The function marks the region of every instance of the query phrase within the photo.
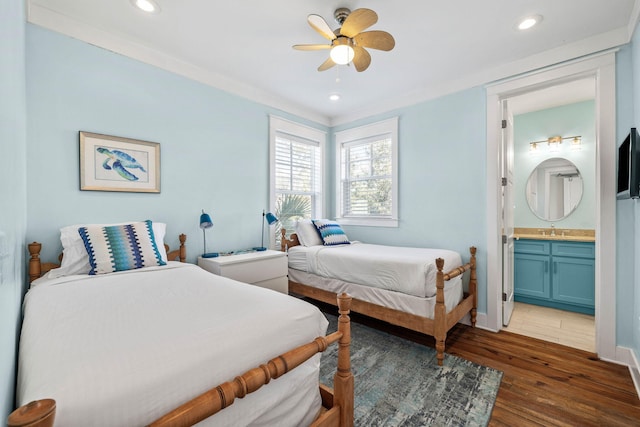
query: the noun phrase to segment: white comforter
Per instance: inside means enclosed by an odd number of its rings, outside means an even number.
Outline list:
[[[56,424],[62,426],[134,426],[146,424],[193,397],[282,353],[326,333],[327,321],[316,307],[286,295],[213,275],[193,265],[171,262],[167,267],[156,267],[98,276],[70,276],[48,281],[37,280],[26,295],[20,348],[17,398],[19,406],[40,398],[54,398],[57,402]],[[256,425],[297,425],[308,424],[321,406],[317,389],[319,359],[318,355],[303,365],[243,399],[237,399],[233,405],[207,420],[208,424],[229,426]]]
[[[301,250],[306,252],[307,272],[326,277],[339,279],[343,281],[375,287],[421,297],[430,297],[436,294],[436,277],[437,269],[435,263],[436,258],[444,258],[444,272],[462,265],[460,253],[442,249],[415,248],[378,245],[355,242],[349,245],[329,246],[292,247],[289,251]]]

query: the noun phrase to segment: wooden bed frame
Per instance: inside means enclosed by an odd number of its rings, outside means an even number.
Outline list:
[[[469,312],[471,325],[475,327],[477,311],[477,284],[476,261],[476,247],[470,247],[470,262],[447,272],[443,272],[444,260],[440,258],[436,259],[437,272],[436,283],[436,305],[434,309],[434,318],[432,319],[356,299],[352,300],[351,310],[358,313],[434,337],[437,354],[437,362],[439,366],[443,365],[446,338],[448,331],[460,321]],[[469,270],[470,271],[469,290],[465,293],[462,301],[448,313],[446,311],[444,293],[444,282],[460,275]],[[336,294],[332,292],[289,280],[289,292],[329,304],[335,305]],[[285,235],[286,230],[281,228],[281,250],[285,252],[292,247],[300,245],[297,234],[293,233],[288,240]]]
[[[354,417],[354,381],[350,363],[350,320],[349,316],[351,299],[347,294],[340,294],[334,302],[339,307],[338,330],[326,336],[318,337],[313,341],[293,349],[273,359],[238,376],[234,380],[223,383],[198,396],[148,425],[155,427],[191,426],[211,416],[232,404],[236,398],[241,398],[269,383],[271,379],[276,379],[297,367],[332,344],[338,342],[338,352],[337,369],[333,383],[333,389],[321,384],[319,386],[322,406],[311,427],[353,427]],[[50,427],[54,426],[56,402],[52,399],[41,399],[21,406],[11,413],[7,420],[8,427]],[[42,244],[34,242],[28,245],[31,256],[29,262],[29,277],[31,282],[59,265],[55,263],[42,263],[39,256]],[[185,234],[179,235],[180,247],[174,251],[169,251],[169,246],[165,244],[168,259],[186,261]],[[62,260],[62,254],[57,259]]]

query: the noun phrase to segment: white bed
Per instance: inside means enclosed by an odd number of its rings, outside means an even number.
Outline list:
[[[349,352],[350,332],[348,315],[351,298],[343,294],[339,298],[340,313],[338,331],[325,336],[328,322],[316,306],[278,292],[215,275],[191,264],[186,264],[185,235],[180,235],[180,248],[174,251],[162,244],[164,225],[148,221],[107,225],[72,226],[61,229],[62,264],[40,261],[41,243],[30,243],[29,274],[31,285],[24,299],[17,376],[17,409],[9,416],[8,426],[51,427],[54,421],[60,426],[185,426],[193,424],[219,426],[325,426],[348,427],[353,426],[353,377],[350,370]],[[338,369],[333,384],[335,391],[319,383],[320,352],[339,341]]]
[[[208,390],[213,385],[229,380],[229,372],[241,373],[296,346],[301,345],[325,334],[328,321],[315,307],[288,296],[214,275],[190,264],[171,262],[167,265],[99,276],[69,276],[52,280],[40,279],[34,282],[25,299],[20,351],[17,396],[19,405],[47,397],[55,397],[57,404],[57,423],[62,426],[127,426],[146,425],[187,400],[179,396],[195,396]],[[246,397],[208,420],[208,425],[241,425],[272,426],[277,419],[279,425],[309,425],[320,409],[318,378],[319,354],[269,386]]]
[[[476,247],[470,247],[470,260],[463,264],[461,255],[450,250],[373,245],[350,241],[338,223],[327,219],[315,220],[297,220],[296,231],[287,238],[285,228],[281,229],[281,250],[288,252],[289,272],[289,293],[332,304],[337,294],[346,292],[353,297],[352,310],[393,324],[411,329],[435,337],[438,364],[443,365],[447,332],[459,322],[467,317],[471,325],[475,327],[477,306]],[[463,274],[468,271],[468,279],[467,292],[463,288]]]
[[[436,257],[442,257],[449,268],[459,267],[462,263],[460,255],[454,251],[418,248],[383,246],[353,242],[349,245],[339,246],[295,246],[288,249],[289,279],[294,282],[307,284],[317,288],[338,294],[345,292],[354,298],[427,318],[433,318],[436,299],[436,279],[437,269],[435,263]],[[462,276],[458,276],[446,282],[444,290],[446,311],[450,312],[463,298],[463,287]]]

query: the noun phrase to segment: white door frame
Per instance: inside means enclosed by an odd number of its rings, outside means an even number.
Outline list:
[[[600,358],[612,361],[623,362],[616,352],[616,220],[616,132],[615,49],[585,59],[572,61],[487,86],[487,311],[486,328],[497,331],[502,328],[502,302],[501,287],[502,249],[500,223],[495,219],[500,218],[500,180],[499,155],[502,113],[501,100],[559,84],[590,77],[594,77],[596,88],[596,229],[595,303],[596,325],[596,350]]]

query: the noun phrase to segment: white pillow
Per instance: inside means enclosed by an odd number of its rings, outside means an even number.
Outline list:
[[[128,222],[113,224],[82,224],[67,226],[60,229],[60,238],[63,248],[63,258],[60,267],[51,271],[47,277],[54,278],[71,275],[84,274],[89,274],[91,267],[88,255],[82,239],[78,230],[81,227],[87,227],[98,226],[98,227],[127,224]],[[167,263],[167,256],[164,244],[164,239],[166,231],[166,223],[152,222],[152,228],[162,260]]]
[[[295,230],[301,245],[309,247],[310,246],[323,245],[323,241],[321,237],[311,219],[297,220]]]

